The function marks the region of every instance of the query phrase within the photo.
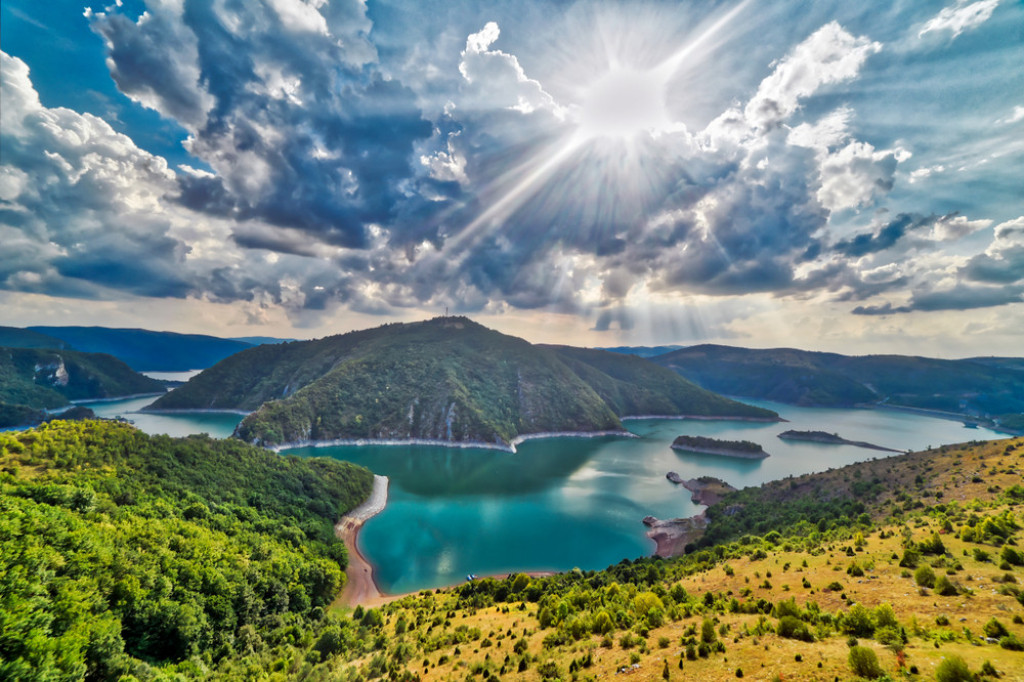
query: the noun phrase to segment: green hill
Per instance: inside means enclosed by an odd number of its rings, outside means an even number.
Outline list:
[[[37,348],[65,349],[71,347],[68,343],[58,338],[27,329],[4,326],[0,326],[0,347]]]
[[[369,495],[373,475],[366,469],[334,460],[284,457],[234,441],[197,436],[181,439],[146,435],[123,423],[93,422],[55,422],[29,431],[0,433],[0,647],[0,680],[92,679],[206,679],[210,667],[264,648],[264,640],[285,640],[312,627],[342,588],[347,557],[344,545],[334,537],[333,523]]]
[[[1024,412],[1024,370],[1020,366],[1023,361],[1006,358],[947,360],[895,355],[850,356],[790,349],[754,349],[700,344],[652,358],[653,362],[673,370],[704,387],[725,394],[811,406],[846,406],[858,404],[882,404],[982,416]]]
[[[83,352],[106,353],[115,356],[137,371],[184,371],[205,368],[232,354],[251,347],[253,344],[242,341],[195,334],[184,334],[138,329],[68,326],[35,326],[27,330],[58,338],[68,343],[72,347]]]
[[[25,406],[36,409],[49,409],[67,405],[69,401],[163,392],[165,387],[159,382],[134,372],[122,362],[112,356],[67,350],[52,350],[0,347],[0,403]]]
[[[311,440],[352,439],[424,439],[463,442],[510,443],[517,435],[543,432],[620,430],[619,417],[637,413],[669,415],[688,414],[774,418],[776,414],[723,399],[643,360],[603,352],[539,346],[488,329],[465,318],[448,317],[412,324],[395,324],[318,340],[257,347],[226,359],[155,402],[151,409],[255,409],[239,426],[238,435],[247,441],[270,445]]]

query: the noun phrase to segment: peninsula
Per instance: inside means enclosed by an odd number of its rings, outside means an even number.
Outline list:
[[[506,449],[523,436],[535,434],[564,434],[627,433],[621,422],[622,416],[637,414],[778,419],[776,412],[740,403],[701,388],[672,371],[639,358],[590,349],[538,345],[491,330],[464,317],[441,317],[417,323],[388,325],[317,340],[260,346],[235,354],[195,376],[145,409],[157,410],[240,410],[249,412],[234,435],[249,443],[270,447],[334,442],[423,442],[471,447],[488,446]]]
[[[646,517],[641,521],[651,529],[646,533],[656,544],[655,555],[664,558],[680,556],[686,553],[686,546],[696,542],[703,534],[708,522],[706,514],[703,512],[691,517],[660,520],[652,516]],[[683,479],[677,472],[667,472],[666,477],[669,481],[681,485],[692,493],[691,501],[706,508],[716,504],[727,494],[737,490],[724,481],[715,477],[703,476],[693,479]]]
[[[822,431],[805,431],[789,430],[777,435],[781,439],[786,440],[803,441],[828,444],[849,445],[863,448],[896,453],[901,453],[902,451],[877,445],[862,441],[854,441],[843,438],[836,434],[832,434]]]
[[[674,440],[671,447],[676,450],[706,454],[711,454],[743,459],[763,459],[769,456],[759,444],[749,441],[734,441],[722,440],[698,436],[681,435]]]

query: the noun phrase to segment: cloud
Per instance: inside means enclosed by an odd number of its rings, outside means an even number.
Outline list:
[[[812,94],[824,85],[839,83],[856,77],[867,58],[882,49],[881,44],[862,37],[854,37],[834,21],[823,26],[795,48],[777,64],[772,74],[761,83],[757,92],[744,108],[744,117],[757,128],[768,128],[789,117],[799,106],[800,100]]]
[[[974,29],[989,19],[999,3],[999,0],[982,0],[975,2],[969,2],[969,0],[960,0],[955,4],[943,9],[923,26],[918,35],[919,38],[930,32],[941,32],[948,31],[952,34],[950,39],[954,39],[966,30]]]

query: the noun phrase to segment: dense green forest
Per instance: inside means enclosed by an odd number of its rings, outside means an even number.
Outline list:
[[[41,410],[67,406],[71,400],[94,399],[136,394],[161,393],[165,390],[163,384],[135,372],[121,361],[108,355],[87,353],[68,350],[0,347],[0,427],[23,425],[40,421],[44,417]]]
[[[672,372],[637,358],[598,351],[532,345],[522,339],[497,333],[462,317],[445,317],[419,323],[390,325],[319,340],[258,347],[226,359],[155,402],[153,409],[229,408],[255,410],[239,426],[238,435],[247,441],[265,444],[342,438],[423,439],[508,443],[520,434],[565,431],[602,431],[622,428],[618,417],[639,413],[668,415],[689,414],[777,418],[776,413],[734,402],[700,388]]]
[[[1003,358],[948,360],[892,355],[846,356],[838,354],[787,349],[756,349],[711,345],[698,345],[653,357],[653,362],[672,369],[703,387],[725,394],[811,406],[846,406],[864,403],[875,403],[969,414],[996,415],[1003,413],[1024,413],[1024,370],[1019,359]]]
[[[123,423],[98,421],[50,423],[25,432],[0,432],[0,679],[21,680],[85,679],[151,679],[177,671],[188,678],[201,678],[265,646],[300,639],[341,590],[347,558],[344,544],[335,538],[332,525],[346,511],[364,501],[372,486],[372,473],[361,467],[332,460],[284,457],[240,443],[197,436],[181,439],[146,435]]]
[[[725,440],[699,436],[681,435],[673,440],[671,447],[678,449],[685,449],[709,452],[717,452],[726,451],[745,454],[746,455],[767,457],[760,444],[745,440]]]

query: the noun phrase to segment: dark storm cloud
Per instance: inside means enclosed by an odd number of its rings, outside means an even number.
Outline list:
[[[859,306],[851,312],[860,315],[882,315],[920,311],[932,312],[937,311],[961,311],[1005,305],[1024,301],[1024,286],[1008,287],[993,287],[959,284],[951,289],[939,291],[923,291],[915,292],[909,304],[901,306],[894,306],[889,302],[878,306]]]
[[[839,241],[833,246],[833,250],[843,255],[856,258],[886,250],[892,247],[909,232],[927,225],[935,220],[934,216],[929,217],[901,214],[875,232],[870,234],[865,233],[857,235],[853,238]]]

